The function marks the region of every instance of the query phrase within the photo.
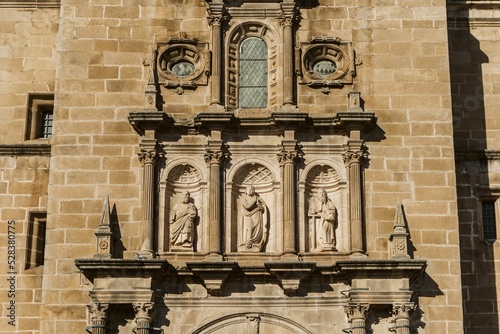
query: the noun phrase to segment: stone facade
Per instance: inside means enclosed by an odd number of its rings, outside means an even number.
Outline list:
[[[1,2],[0,51],[0,108],[5,119],[0,128],[0,218],[4,227],[0,232],[2,299],[0,333],[159,333],[192,334],[253,333],[499,333],[496,263],[498,242],[484,237],[482,206],[492,203],[499,217],[498,145],[499,69],[498,3],[488,1],[322,0],[315,2],[294,1],[96,0]],[[251,59],[250,73],[263,80],[246,77],[244,42],[251,40],[264,47],[267,57]],[[54,109],[51,138],[39,138],[46,111]]]

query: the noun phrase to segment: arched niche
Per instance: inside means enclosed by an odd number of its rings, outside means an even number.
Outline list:
[[[257,313],[236,313],[210,319],[194,330],[187,333],[190,334],[215,334],[238,333],[269,333],[292,334],[312,334],[309,330],[292,320],[274,314],[255,312]]]
[[[311,164],[304,170],[302,178],[299,185],[299,193],[301,229],[301,250],[308,252],[347,252],[349,248],[347,209],[347,196],[346,183],[341,174],[332,162],[322,161],[318,161],[315,163]],[[323,228],[328,226],[328,223],[333,224],[329,226],[330,231],[325,231]],[[324,241],[333,237],[333,243]],[[326,201],[322,202],[323,193],[326,197]]]
[[[224,243],[227,252],[246,252],[250,253],[269,252],[277,251],[279,243],[277,239],[278,231],[276,213],[278,193],[278,185],[274,174],[269,168],[258,162],[251,162],[245,161],[244,163],[236,164],[234,173],[228,173],[231,178],[226,184],[226,223],[225,230],[226,239]],[[249,234],[245,235],[245,231],[248,231],[249,218],[245,219],[245,212],[249,215],[249,211],[244,209],[244,205],[248,205],[249,201],[245,198],[248,187],[253,187],[255,195],[259,200],[263,208],[261,212],[262,235],[263,241],[260,248],[255,243],[244,246],[249,239]],[[254,222],[259,221],[253,214]],[[250,210],[254,210],[257,206],[253,206]]]
[[[204,194],[206,190],[206,184],[202,182],[203,176],[199,168],[195,167],[193,163],[189,162],[181,162],[177,161],[169,166],[164,172],[163,179],[160,184],[160,202],[159,237],[159,252],[177,251],[194,252],[204,249],[207,242],[208,234],[207,227],[201,223],[206,220],[204,207],[206,207]],[[184,199],[186,192],[190,193],[188,203],[192,205],[196,208],[196,215],[194,219],[191,239],[192,243],[192,247],[186,247],[174,246],[171,244],[173,232],[171,223],[173,218],[174,208],[183,211],[181,207],[184,203]]]

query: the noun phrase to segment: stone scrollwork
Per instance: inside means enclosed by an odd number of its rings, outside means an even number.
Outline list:
[[[338,38],[332,37],[323,36],[319,37],[312,37],[308,43],[301,43],[301,45],[297,50],[297,58],[300,59],[300,67],[296,68],[296,72],[299,77],[299,84],[303,84],[313,88],[320,88],[324,93],[328,93],[330,88],[340,88],[347,84],[352,84],[354,76],[356,75],[355,64],[355,55],[352,47],[351,42],[343,41]]]
[[[193,89],[200,85],[207,85],[210,72],[210,55],[207,43],[201,43],[196,39],[187,38],[185,34],[181,33],[179,37],[173,38],[169,38],[167,42],[158,43],[157,48],[157,56],[155,68],[158,74],[159,83],[168,88],[176,89],[178,94],[182,94],[184,89],[189,88]]]

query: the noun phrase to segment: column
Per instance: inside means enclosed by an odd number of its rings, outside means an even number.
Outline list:
[[[153,333],[151,323],[151,318],[150,313],[153,308],[153,303],[134,303],[132,304],[135,314],[135,320],[137,325],[135,329],[135,334],[148,334]]]
[[[297,157],[297,152],[295,149],[296,141],[290,141],[284,142],[283,149],[278,155],[278,159],[282,173],[282,198],[283,204],[282,208],[283,222],[283,255],[296,255],[295,234],[296,193],[295,184],[295,161]]]
[[[283,26],[283,69],[284,73],[283,82],[283,105],[294,105],[294,90],[293,92],[294,82],[293,68],[294,60],[293,35],[293,21],[295,17],[295,3],[282,3],[282,13],[279,19],[279,23]]]
[[[395,318],[394,320],[395,326],[390,330],[398,334],[410,334],[410,313],[414,311],[415,307],[414,303],[394,303],[392,312]]]
[[[91,318],[91,326],[89,326],[92,334],[107,334],[107,311],[110,303],[95,303],[93,302],[89,305],[87,305]]]
[[[143,139],[143,140],[140,146],[141,150],[138,156],[143,168],[142,197],[142,213],[141,230],[142,244],[140,252],[138,254],[139,257],[148,258],[153,258],[154,223],[154,195],[155,167],[158,156],[156,150],[156,139]]]
[[[222,105],[221,87],[222,83],[221,79],[222,77],[222,30],[221,26],[224,18],[222,14],[223,8],[223,3],[210,2],[209,4],[210,8],[209,19],[209,24],[212,29],[212,51],[211,96],[211,105]]]
[[[221,165],[226,156],[223,151],[207,151],[204,157],[208,167],[209,181],[208,179],[209,187],[209,201],[208,205],[209,225],[209,229],[210,233],[209,238],[209,251],[208,256],[220,258],[222,256],[221,239],[222,222],[221,219],[221,186],[220,182],[221,178]]]
[[[359,150],[360,151],[347,151],[344,155],[344,161],[348,169],[349,179],[349,194],[350,216],[351,250],[351,256],[364,256],[363,235],[363,224],[362,219],[363,215],[362,200],[361,164],[362,161],[365,157],[363,151]]]
[[[350,304],[344,308],[345,312],[352,327],[346,329],[344,330],[354,334],[367,334],[366,327],[366,315],[369,308],[369,304],[348,303]]]

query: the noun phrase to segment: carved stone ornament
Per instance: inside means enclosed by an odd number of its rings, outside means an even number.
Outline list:
[[[299,78],[298,83],[306,85],[312,88],[320,88],[324,93],[328,93],[330,88],[340,88],[347,84],[353,84],[353,78],[356,74],[355,67],[355,55],[352,47],[351,42],[343,41],[338,38],[322,36],[320,37],[312,37],[310,42],[302,43],[297,50],[296,60],[301,63],[296,64],[297,74]]]
[[[187,38],[185,34],[181,33],[179,37],[171,38],[166,42],[157,43],[157,56],[155,69],[157,69],[159,84],[172,89],[176,89],[177,94],[182,94],[185,88],[189,88],[193,89],[200,85],[207,85],[210,72],[210,55],[207,43],[199,43],[197,39],[193,39]]]
[[[170,241],[172,250],[193,251],[194,227],[194,221],[197,216],[197,208],[191,201],[190,193],[187,191],[183,193],[182,200],[174,205],[170,217]]]
[[[87,307],[91,316],[91,319],[95,321],[96,320],[102,320],[107,318],[107,311],[109,307],[109,303],[96,303],[92,302],[89,306],[88,304]]]

